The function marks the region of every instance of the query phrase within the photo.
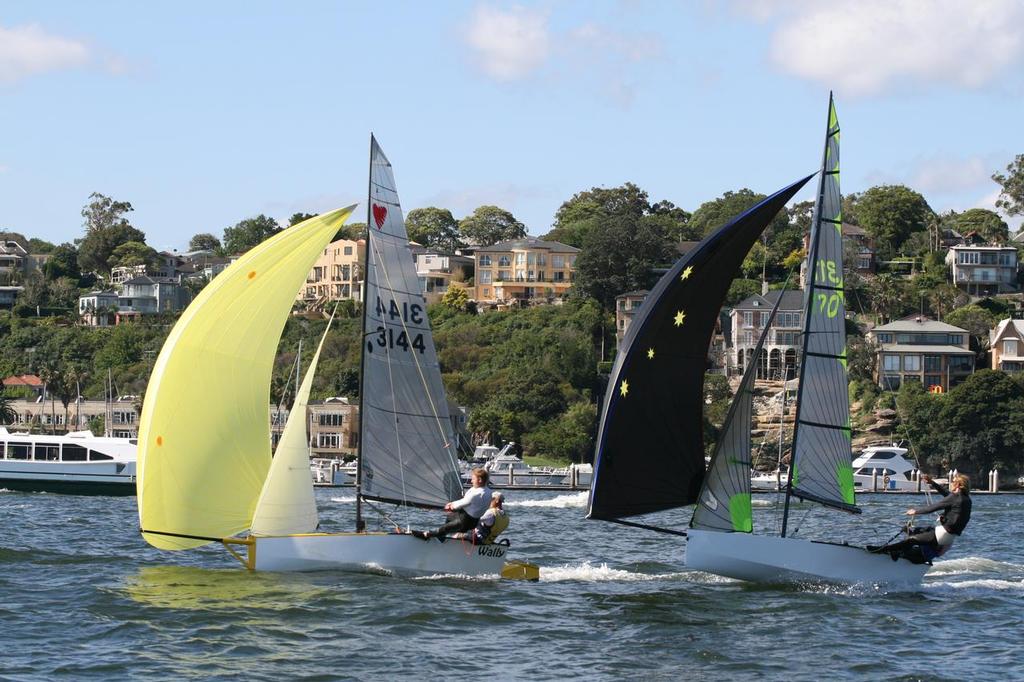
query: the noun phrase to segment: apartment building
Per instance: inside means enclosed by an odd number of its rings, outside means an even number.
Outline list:
[[[365,240],[349,240],[343,239],[332,242],[327,246],[314,264],[303,287],[295,299],[312,307],[318,307],[334,301],[347,300],[362,300],[362,268],[361,263],[365,263]]]
[[[347,398],[332,397],[322,401],[310,401],[307,406],[306,425],[311,457],[320,457],[335,458],[355,455],[358,447],[359,425],[359,405],[350,404]],[[273,448],[277,446],[289,415],[289,410],[285,409],[278,410],[271,405],[270,414]]]
[[[951,267],[954,285],[973,296],[985,296],[1018,291],[1017,280],[1018,261],[1016,248],[1012,246],[984,245],[959,245],[951,247],[945,258],[946,264]]]
[[[938,392],[948,391],[974,372],[975,353],[969,349],[969,334],[967,330],[920,316],[913,316],[876,327],[868,333],[868,337],[876,346],[876,359],[874,377],[880,387],[890,390],[897,390],[902,383],[910,381],[920,382],[926,389]]]
[[[757,379],[789,379],[795,376],[800,351],[803,310],[803,292],[798,290],[773,290],[761,295],[753,295],[738,303],[729,314],[732,344],[729,354],[729,366],[737,373],[742,373],[750,362],[758,362]],[[769,328],[769,332],[759,358],[755,359],[753,355],[762,331],[768,323],[771,310],[781,295],[782,299],[776,315]]]
[[[482,303],[528,302],[538,300],[561,300],[570,289],[575,278],[574,263],[580,249],[557,242],[529,237],[525,239],[508,241],[475,250],[475,299]]]
[[[7,429],[14,431],[25,431],[30,430],[43,433],[65,433],[70,431],[89,430],[91,425],[103,426],[107,434],[120,438],[136,438],[138,430],[138,413],[135,408],[140,407],[134,396],[126,396],[113,401],[91,400],[70,401],[66,409],[61,401],[47,396],[37,399],[12,401],[11,406],[16,414],[13,426]]]
[[[649,292],[648,290],[637,290],[621,294],[616,297],[615,312],[616,310],[616,339],[617,345],[621,345],[621,343],[632,322],[634,315],[641,306]]]

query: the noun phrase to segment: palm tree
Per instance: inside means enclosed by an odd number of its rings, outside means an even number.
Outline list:
[[[4,393],[3,383],[0,381],[0,424],[12,424],[17,420],[17,415],[12,405],[11,401]]]

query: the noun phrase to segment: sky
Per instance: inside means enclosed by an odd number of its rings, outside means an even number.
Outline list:
[[[797,0],[554,0],[538,2],[240,1],[154,3],[4,0],[0,15],[0,228],[59,243],[83,236],[81,211],[94,191],[132,204],[131,221],[157,250],[185,250],[192,235],[205,232],[221,237],[223,229],[262,212],[286,224],[289,215],[360,203],[364,221],[370,132],[375,134],[393,165],[404,210],[437,205],[462,218],[481,205],[495,204],[512,212],[534,236],[550,231],[557,208],[579,191],[634,182],[650,195],[690,211],[728,191],[772,192],[820,167],[829,92],[834,91],[842,134],[842,190],[845,195],[883,184],[903,184],[921,193],[935,211],[993,208],[1000,187],[990,179],[1024,151],[1024,4],[1018,0],[838,0],[826,3]],[[797,199],[812,199],[809,187]]]

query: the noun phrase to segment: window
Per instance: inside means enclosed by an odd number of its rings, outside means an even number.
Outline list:
[[[112,460],[114,457],[95,451],[89,451],[89,461],[99,461]]]
[[[903,367],[905,371],[921,371],[921,356],[917,355],[907,355],[903,357]]]
[[[351,256],[353,253],[353,247],[351,246],[345,246],[343,249],[343,254],[346,255]]]
[[[26,460],[30,458],[32,447],[31,443],[9,442],[7,448],[7,457],[10,459]]]
[[[53,444],[47,444],[37,443],[35,448],[34,459],[38,461],[55,461],[59,459],[59,445]]]
[[[490,289],[488,288],[484,288],[483,290],[483,294],[482,294],[484,298],[488,298],[490,295]]]
[[[1018,345],[1017,340],[1008,340],[1003,341],[1003,354],[1007,356],[1017,356],[1017,349]]]
[[[766,325],[767,326],[769,314],[768,312],[760,312],[760,320],[759,327],[763,329]]]
[[[526,252],[516,252],[515,255],[515,259],[516,265],[526,265]]]
[[[963,335],[959,334],[950,334],[949,337],[949,343],[952,345],[963,345]]]
[[[134,411],[113,411],[113,424],[134,424],[136,420],[136,415]]]
[[[516,279],[516,281],[525,281],[525,270],[521,269],[516,269],[515,273]]]
[[[506,255],[501,255],[498,262],[499,267],[509,267],[511,264],[511,260],[510,256]]]
[[[340,434],[336,433],[320,433],[318,436],[318,448],[336,449],[340,448]]]
[[[949,366],[952,371],[970,371],[973,367],[973,357],[968,355],[959,355],[957,356],[950,356],[949,361]]]
[[[537,255],[537,265],[540,266],[545,266],[547,262],[547,259],[546,254],[541,253]]]
[[[883,376],[882,383],[882,388],[889,390],[898,390],[900,386],[900,375],[891,375],[887,374]]]
[[[743,311],[743,327],[753,327],[753,311]]]
[[[485,267],[489,267],[491,264],[491,259],[490,255],[479,255],[479,266]]]
[[[339,413],[321,413],[319,416],[319,426],[341,426],[342,424],[343,415]]]
[[[510,271],[506,270],[499,270],[497,276],[497,281],[501,282],[504,281],[508,281],[510,278]]]
[[[552,268],[563,268],[565,265],[565,257],[561,255],[552,255]]]
[[[554,282],[565,282],[565,273],[562,271],[557,271],[553,273],[552,280]]]
[[[942,370],[942,357],[935,355],[926,355],[924,358],[924,366],[926,371],[933,372],[938,372]]]
[[[893,337],[892,333],[878,333],[877,338],[878,342],[884,344],[891,344],[893,341]]]
[[[527,264],[530,265],[535,265],[536,263],[536,255],[531,252],[527,254]]]
[[[959,262],[962,264],[980,264],[980,252],[960,252],[959,257]]]
[[[887,371],[895,371],[900,369],[900,357],[897,355],[883,355],[883,369]]]
[[[479,274],[480,276],[480,284],[490,284],[492,281],[492,271],[488,270],[481,270]]]
[[[87,461],[87,451],[84,447],[74,444],[64,444],[62,451],[62,461]]]

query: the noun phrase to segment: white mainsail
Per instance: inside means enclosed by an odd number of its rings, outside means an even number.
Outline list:
[[[361,394],[360,493],[363,498],[438,508],[462,494],[457,461],[456,444],[425,304],[408,241],[391,165],[372,136],[364,308],[363,372]]]
[[[311,388],[321,352],[334,318],[332,314],[299,388],[256,507],[251,529],[253,535],[282,535],[314,532],[318,528],[319,520],[310,470],[307,442],[306,413]]]

